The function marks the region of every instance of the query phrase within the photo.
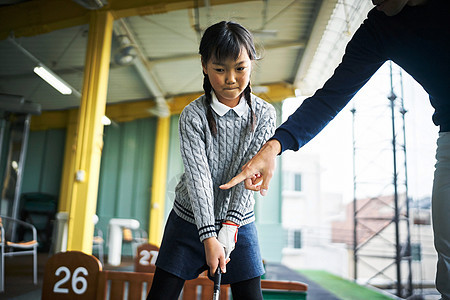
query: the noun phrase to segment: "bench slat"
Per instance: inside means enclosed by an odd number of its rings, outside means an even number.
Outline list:
[[[153,278],[154,273],[125,272],[111,271],[102,271],[99,280],[99,288],[97,298],[97,300],[106,300],[107,295],[107,291],[108,281],[110,282],[110,287],[109,300],[120,300],[124,299],[125,291],[128,295],[128,299],[141,299],[143,292],[144,287],[144,283],[146,283],[146,289],[145,294],[147,294],[151,286]],[[128,282],[128,286],[126,290],[125,286],[125,282]]]
[[[110,295],[110,300],[123,300],[125,297],[125,281],[117,280],[110,280],[110,290],[109,297]]]
[[[278,290],[295,291],[307,291],[307,285],[301,282],[289,281],[261,280],[261,285],[262,289],[274,289]]]
[[[128,294],[128,299],[139,299],[141,298],[143,293],[142,294],[143,286],[143,282],[139,282],[129,281],[129,284],[128,289],[129,289]]]

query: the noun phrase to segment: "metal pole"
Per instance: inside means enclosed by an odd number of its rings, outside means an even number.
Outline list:
[[[400,83],[401,87],[401,97],[400,101],[401,103],[401,107],[400,111],[402,116],[403,134],[403,141],[404,163],[405,189],[406,209],[407,236],[406,245],[408,252],[407,260],[409,273],[408,276],[408,287],[406,291],[406,296],[410,297],[413,293],[414,288],[412,282],[412,256],[411,241],[410,218],[409,196],[408,191],[408,181],[407,162],[406,139],[406,128],[405,115],[407,111],[404,107],[404,94],[402,72],[399,68]]]
[[[396,268],[397,280],[396,284],[397,290],[397,296],[402,297],[401,271],[401,257],[399,233],[399,220],[398,201],[397,172],[396,159],[397,161],[396,152],[396,139],[395,122],[394,103],[396,96],[393,91],[392,72],[392,62],[390,62],[390,74],[391,88],[391,92],[388,98],[390,101],[391,110],[392,132],[393,158],[393,174],[394,196],[394,200],[395,210],[394,214],[395,232],[396,256],[395,254],[396,264]]]
[[[23,173],[25,162],[28,143],[29,129],[30,118],[30,114],[27,114],[24,121],[23,127],[23,131],[21,147],[19,159],[18,164],[17,179],[15,189],[13,206],[12,213],[13,218],[19,219],[19,206],[21,189],[22,185]]]
[[[357,254],[357,217],[357,207],[356,184],[356,159],[355,161],[356,154],[355,131],[355,116],[356,110],[354,104],[351,110],[352,114],[352,132],[353,154],[353,215],[353,248],[354,270],[354,280],[357,281],[357,265],[358,261]]]

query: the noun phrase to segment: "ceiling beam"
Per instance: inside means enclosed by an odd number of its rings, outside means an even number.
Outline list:
[[[16,37],[31,36],[42,34],[57,30],[81,25],[89,23],[89,10],[84,8],[71,0],[42,0],[40,1],[29,1],[7,6],[0,7],[0,40],[5,39],[12,34]],[[176,10],[194,8],[197,2],[193,0],[188,1],[184,0],[109,0],[109,4],[100,10],[110,10],[116,19],[140,15],[158,14]],[[241,2],[237,0],[211,0],[209,5],[217,5]],[[198,6],[203,6],[205,1],[198,1]],[[258,0],[249,0],[252,1],[260,1]]]
[[[29,1],[4,7],[0,7],[0,33],[0,40],[5,39],[13,33],[15,37],[28,36],[32,36],[49,32],[60,29],[67,28],[84,24],[88,24],[89,20],[89,11],[72,1],[68,0],[61,1],[55,0],[49,0],[45,1]]]
[[[189,1],[171,0],[130,0],[126,1],[120,0],[110,0],[110,4],[108,7],[114,11],[116,18],[121,18],[142,15],[160,14],[169,12],[170,11],[195,8],[197,5],[201,7],[205,6],[205,1],[197,1],[193,0]],[[229,4],[243,2],[242,0],[209,0],[208,4],[212,6],[217,5]],[[246,0],[249,1],[262,1],[260,0]]]
[[[155,106],[155,102],[152,98],[151,100],[136,101],[132,101],[113,104],[107,104],[105,113],[109,118],[115,122],[126,122],[138,119],[151,117],[152,115],[149,111]],[[78,109],[68,109],[70,110],[50,111],[45,111],[40,115],[32,116],[30,126],[30,130],[44,130],[61,128],[65,128],[68,126],[70,111]],[[267,92],[256,95],[271,103],[281,102],[287,98],[295,97],[295,90],[292,85],[285,83],[273,83],[264,85],[267,89]],[[181,113],[185,106],[203,94],[204,93],[192,93],[190,94],[173,96],[169,102],[170,112],[173,116]]]
[[[294,81],[294,86],[297,87],[301,86],[301,82],[312,62],[317,49],[322,38],[323,33],[327,26],[330,18],[337,4],[338,0],[323,0],[314,23],[311,33],[310,37],[306,46],[296,73]]]

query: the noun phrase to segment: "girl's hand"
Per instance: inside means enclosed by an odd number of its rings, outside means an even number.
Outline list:
[[[235,245],[237,241],[238,229],[239,225],[231,221],[226,220],[228,221],[223,222],[221,228],[218,233],[217,239],[224,249],[225,253],[225,257],[227,260],[230,256],[231,252],[235,249]]]
[[[225,254],[224,249],[217,239],[216,237],[212,237],[203,241],[206,256],[206,260],[207,264],[210,268],[210,275],[213,277],[219,265],[222,273],[226,273],[226,263],[228,263],[229,259],[226,262],[225,258]]]

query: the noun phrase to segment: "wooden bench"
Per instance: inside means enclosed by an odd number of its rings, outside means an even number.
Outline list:
[[[127,272],[109,271],[103,271],[99,274],[97,293],[97,300],[104,300],[111,299],[109,300],[138,299],[145,299],[151,286],[154,273]]]
[[[56,254],[49,259],[45,268],[42,295],[42,300],[74,299],[93,300],[120,300],[127,299],[132,300],[145,299],[151,286],[154,273],[107,271],[103,271],[101,263],[96,257],[75,250]],[[307,285],[299,282],[281,281],[261,280],[264,299],[306,299]],[[204,275],[186,282],[180,300],[212,299],[213,291],[213,282]],[[230,294],[228,285],[222,285],[221,290],[221,300],[228,300]]]
[[[273,300],[277,299],[290,300],[288,299],[297,300],[306,300],[307,290],[308,286],[303,283],[295,281],[283,281],[265,280],[261,280],[261,285],[263,292],[263,296],[264,300]]]

